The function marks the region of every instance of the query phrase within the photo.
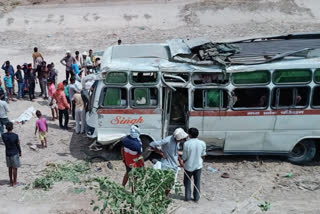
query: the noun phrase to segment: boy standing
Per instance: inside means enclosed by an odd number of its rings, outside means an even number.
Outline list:
[[[12,80],[12,76],[10,75],[8,71],[6,71],[5,74],[6,74],[4,78],[5,85],[7,96],[8,102],[9,104],[9,100],[12,100],[13,88]]]
[[[10,185],[11,186],[17,185],[17,170],[20,166],[20,161],[19,157],[21,157],[21,150],[20,143],[18,135],[12,132],[13,128],[13,123],[9,121],[6,125],[7,132],[3,134],[2,133],[2,138],[5,145],[6,151],[6,160],[9,173]]]
[[[15,74],[14,74],[16,81],[17,79],[18,87],[18,99],[22,98],[23,96],[23,81],[22,72],[21,68],[22,69],[20,65],[17,65],[17,70]]]
[[[46,131],[47,133],[48,131],[48,127],[46,119],[44,118],[39,110],[36,111],[36,115],[38,118],[39,119],[36,122],[35,136],[38,130],[39,130],[39,137],[41,142],[42,148],[47,147]]]

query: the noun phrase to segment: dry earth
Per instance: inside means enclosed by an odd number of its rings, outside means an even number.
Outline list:
[[[195,0],[111,1],[97,1],[65,0],[14,0],[0,0],[0,62],[10,59],[14,65],[31,61],[32,48],[38,46],[48,62],[55,62],[59,71],[59,80],[64,78],[63,68],[59,63],[66,49],[83,51],[89,49],[102,50],[116,42],[119,37],[126,43],[151,42],[162,42],[168,39],[177,38],[206,37],[215,41],[298,32],[320,31],[319,16],[320,3],[316,0],[217,0],[207,1]],[[271,202],[271,208],[267,213],[320,213],[318,202],[320,198],[320,175],[319,160],[307,166],[296,166],[278,158],[265,157],[260,159],[253,157],[220,157],[206,159],[202,177],[202,199],[198,204],[183,202],[179,196],[172,195],[174,202],[170,209],[170,213],[261,213],[256,204],[266,201]],[[23,190],[24,185],[13,188],[8,186],[7,170],[4,160],[4,147],[0,145],[1,154],[0,169],[0,213],[58,213],[62,214],[73,213],[93,213],[89,203],[93,195],[88,191],[77,195],[71,191],[73,185],[69,183],[58,183],[48,192],[36,190]],[[23,125],[16,125],[15,130],[20,136],[23,150],[22,165],[19,171],[19,180],[25,184],[31,183],[46,168],[46,163],[82,160],[87,156],[83,153],[89,143],[87,137],[75,135],[72,131],[63,131],[58,128],[57,122],[49,122],[49,149],[32,151],[28,146],[40,144],[34,134],[35,117],[32,120]],[[22,101],[10,103],[10,119],[14,119],[30,106],[40,109],[49,118],[49,109],[46,102],[39,98],[34,102]],[[106,163],[95,164],[92,170],[94,174],[107,176],[119,183],[125,170],[120,160],[113,160],[114,170],[107,169]],[[232,176],[228,179],[224,179],[219,176],[226,171]],[[294,173],[290,179],[283,176],[288,172]],[[95,168],[101,166],[103,170],[95,173]],[[182,182],[182,172],[178,176]],[[212,167],[219,171],[211,172]],[[73,120],[70,126],[74,126]]]

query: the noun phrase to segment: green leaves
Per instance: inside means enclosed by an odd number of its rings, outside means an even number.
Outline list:
[[[133,192],[128,192],[121,186],[111,181],[106,177],[100,177],[95,180],[99,185],[96,191],[98,202],[91,203],[101,208],[99,213],[130,214],[158,214],[165,213],[171,201],[170,199],[165,196],[165,190],[171,189],[174,184],[174,179],[175,175],[173,171],[169,170],[157,170],[150,168],[133,168],[129,174],[129,187],[135,191]]]
[[[268,211],[270,209],[271,205],[269,202],[265,201],[263,205],[263,203],[258,205],[260,207],[261,211]]]
[[[51,164],[45,171],[45,175],[39,178],[36,178],[34,182],[33,183],[33,187],[35,188],[39,188],[45,190],[49,190],[55,182],[64,181],[70,181],[74,183],[78,183],[80,181],[79,176],[82,174],[87,173],[87,172],[90,168],[89,163],[87,162],[78,162],[78,163],[56,164]]]

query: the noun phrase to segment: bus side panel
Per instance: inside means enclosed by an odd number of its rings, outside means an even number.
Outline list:
[[[224,149],[226,151],[262,151],[265,139],[265,132],[273,130],[275,121],[275,116],[271,115],[267,116],[229,116],[221,117],[221,120],[219,128],[221,130],[226,130],[226,139]]]
[[[298,130],[277,130],[279,131],[274,131],[266,133],[266,140],[264,146],[264,151],[269,152],[276,152],[274,153],[281,152],[290,152],[298,141],[303,138],[307,136],[314,136],[313,132],[312,131]]]
[[[152,136],[155,140],[161,139],[161,114],[99,114],[98,119],[98,126],[97,130],[99,136],[99,133],[108,134],[119,134],[123,133],[128,135],[130,127],[134,124],[138,125],[142,133]]]
[[[189,119],[189,128],[194,127],[196,127],[199,131],[199,138],[205,142],[206,142],[207,148],[211,147],[209,146],[214,146],[223,148],[225,139],[225,131],[216,131],[215,127],[219,125],[219,118],[217,117],[210,122],[213,124],[206,124],[205,121],[205,117],[200,116],[190,116]]]
[[[288,152],[292,150],[295,145],[299,140],[309,136],[320,136],[320,127],[319,123],[320,119],[320,115],[277,115],[277,118],[274,132],[269,133],[270,136],[265,139],[267,139],[265,143],[264,150],[269,151],[286,151]]]
[[[319,123],[320,119],[320,115],[277,115],[277,120],[275,126],[275,130],[320,130],[320,125]],[[303,113],[303,109],[302,111],[299,111],[299,112]]]

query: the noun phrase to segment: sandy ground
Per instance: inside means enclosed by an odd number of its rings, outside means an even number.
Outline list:
[[[18,0],[14,1],[0,0],[0,62],[10,59],[13,65],[31,61],[32,48],[37,45],[48,62],[55,62],[61,81],[65,76],[63,69],[59,62],[66,50],[102,50],[115,43],[120,37],[124,43],[153,42],[162,42],[168,39],[177,38],[205,37],[215,41],[298,32],[319,31],[320,25],[320,3],[315,0],[230,0],[198,1],[194,0],[112,1],[96,1],[89,3],[79,0],[54,0],[50,1],[34,0]],[[318,202],[320,198],[319,160],[307,166],[295,166],[281,159],[266,157],[258,159],[254,157],[221,157],[206,159],[202,175],[202,199],[198,204],[183,202],[180,196],[172,195],[174,202],[170,209],[170,213],[261,213],[256,204],[266,201],[271,202],[271,208],[267,213],[320,213]],[[7,170],[4,159],[4,147],[0,145],[1,154],[0,169],[0,213],[64,213],[93,213],[89,204],[93,194],[88,191],[81,194],[72,193],[70,183],[60,183],[55,185],[53,189],[47,192],[36,190],[23,190],[23,185],[11,189],[8,185]],[[19,180],[25,184],[31,183],[41,172],[46,167],[46,163],[82,160],[87,156],[83,153],[89,143],[87,137],[76,135],[72,131],[63,131],[58,128],[58,122],[49,121],[49,149],[33,151],[28,146],[40,144],[34,134],[35,117],[32,120],[23,125],[16,125],[15,130],[20,136],[23,151],[22,166],[19,171]],[[30,106],[40,110],[49,118],[50,112],[46,102],[39,98],[33,102],[27,101],[11,102],[9,118],[14,119]],[[120,183],[125,170],[120,160],[113,160],[114,170],[108,169],[105,163],[101,163],[102,172],[94,172],[98,175],[105,175]],[[220,177],[223,172],[228,172],[231,176],[228,180]],[[288,172],[294,173],[290,179],[283,176]],[[178,180],[183,181],[181,171]],[[213,173],[211,167],[219,170]],[[72,128],[75,121],[70,122]]]

